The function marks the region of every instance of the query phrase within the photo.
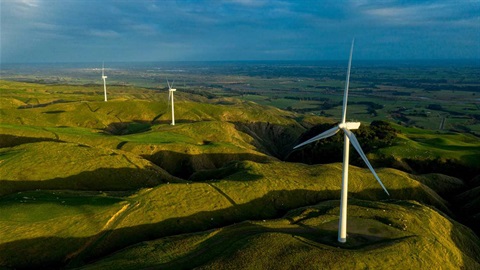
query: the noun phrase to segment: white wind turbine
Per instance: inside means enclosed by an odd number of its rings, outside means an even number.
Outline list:
[[[341,129],[344,133],[344,145],[343,158],[342,181],[341,194],[340,215],[339,222],[338,241],[342,243],[346,242],[347,203],[348,187],[348,177],[349,155],[349,149],[350,141],[383,189],[389,195],[387,190],[381,181],[368,160],[361,147],[355,135],[350,131],[359,128],[361,122],[346,122],[346,115],[348,92],[352,57],[354,44],[354,40],[352,40],[351,48],[345,87],[343,102],[342,121],[336,126],[302,143],[294,147],[295,149],[318,140],[327,138],[333,136]]]
[[[171,125],[175,125],[174,108],[174,99],[173,92],[177,90],[173,88],[174,80],[170,86],[168,79],[167,78],[167,82],[169,89],[169,96],[168,101],[170,105],[171,103],[172,115],[172,120]]]
[[[104,85],[104,101],[107,102],[107,98],[106,83],[107,76],[105,76],[104,71],[104,63],[102,63],[102,77]]]

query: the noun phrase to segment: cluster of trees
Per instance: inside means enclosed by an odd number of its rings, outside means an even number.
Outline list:
[[[448,110],[442,107],[441,105],[437,104],[429,104],[427,107],[427,109],[441,111],[448,113],[452,115],[457,116],[461,115],[463,114],[455,111],[449,110]]]
[[[326,102],[324,101],[328,101],[331,99],[324,97],[309,97],[293,96],[284,96],[285,99],[298,100],[306,100],[304,99],[315,101],[321,101]]]
[[[212,99],[217,98],[217,95],[214,94],[208,91],[198,90],[196,90],[182,89],[182,92],[187,93],[198,95],[205,97],[209,99]]]
[[[383,105],[372,102],[366,101],[362,101],[364,102],[357,102],[353,104],[357,104],[366,105],[367,107],[367,112],[372,115],[375,116],[379,115],[378,114],[376,110],[381,109],[384,107]]]
[[[327,139],[321,140],[306,146],[299,150],[291,152],[286,158],[287,161],[296,162],[300,162],[310,164],[329,163],[342,161],[344,140],[342,132]],[[375,149],[393,145],[397,132],[388,122],[382,121],[374,121],[368,126],[362,125],[359,129],[355,131],[356,136],[360,143],[365,153],[369,153]],[[298,143],[302,142],[332,127],[332,124],[321,124],[311,128],[307,131],[299,138]],[[359,158],[353,150],[351,159],[352,163],[357,165],[361,165],[360,156]]]

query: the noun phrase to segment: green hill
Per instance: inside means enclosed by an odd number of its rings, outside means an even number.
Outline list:
[[[79,265],[102,256],[139,242],[156,238],[206,230],[248,220],[259,220],[276,218],[288,211],[300,207],[338,198],[339,194],[341,164],[309,166],[301,164],[274,162],[264,164],[245,161],[237,164],[236,168],[219,180],[196,183],[176,183],[164,184],[131,194],[99,193],[77,193],[57,191],[35,191],[18,193],[4,197],[0,206],[0,216],[4,217],[0,224],[5,229],[0,234],[0,249],[5,256],[0,259],[1,265],[12,267],[25,267],[24,258],[8,255],[17,252],[30,254],[27,265],[42,266],[59,266],[69,262],[73,265]],[[375,201],[389,199],[416,200],[448,213],[448,205],[432,190],[404,173],[390,169],[377,171],[393,196],[387,197],[367,170],[351,167],[350,198],[366,199]],[[45,254],[44,250],[54,249],[62,245],[62,251]],[[33,228],[30,213],[37,213],[38,217]],[[67,220],[60,222],[68,212],[77,213]],[[65,213],[61,211],[48,211],[52,207],[65,208]],[[98,210],[86,210],[92,203]],[[101,213],[110,213],[100,218],[96,217]],[[112,203],[95,203],[104,200]],[[64,232],[66,225],[71,229]],[[424,226],[421,222],[414,226]],[[25,233],[11,234],[16,231]],[[66,233],[58,235],[60,231]]]
[[[401,132],[398,136],[397,141],[394,146],[383,148],[376,153],[378,156],[373,159],[383,159],[385,165],[390,165],[413,172],[421,173],[436,172],[462,178],[467,181],[478,175],[480,167],[480,142],[479,138],[469,134],[451,133],[442,133],[414,128],[407,128],[395,125],[395,128]]]
[[[318,264],[324,268],[338,267],[343,260],[347,268],[370,268],[403,266],[407,268],[457,268],[474,269],[479,267],[480,240],[472,231],[455,221],[478,218],[477,181],[462,177],[473,173],[478,166],[479,142],[471,135],[434,133],[394,126],[400,133],[387,145],[372,144],[369,155],[391,196],[387,196],[367,169],[350,166],[349,242],[342,247],[336,242],[341,176],[341,163],[311,165],[283,161],[298,140],[333,121],[321,117],[302,115],[231,98],[209,98],[191,93],[176,92],[177,125],[171,126],[165,91],[124,86],[110,86],[111,95],[108,102],[103,102],[98,86],[47,85],[0,81],[0,229],[0,268],[152,268],[171,269],[201,267],[205,269],[274,268],[307,268]],[[372,141],[378,134],[367,128],[361,131]],[[462,175],[451,174],[460,168]]]
[[[9,148],[0,148],[0,160],[1,164],[0,171],[0,195],[8,194],[19,191],[40,189],[53,190],[63,190],[67,189],[74,190],[129,190],[155,186],[165,182],[174,182],[179,180],[165,172],[164,170],[148,161],[125,152],[92,147],[79,144],[66,143],[46,141],[47,142],[28,143]]]
[[[282,218],[274,220],[250,221],[208,231],[162,238],[157,240],[139,243],[81,269],[135,269],[149,267],[164,269],[187,269],[197,267],[201,269],[344,269],[371,268],[434,269],[474,269],[480,267],[479,260],[480,246],[473,233],[463,226],[418,203],[404,201],[374,202],[350,199],[349,230],[347,246],[340,248],[336,240],[338,201],[326,201],[314,206],[297,209],[289,212]]]

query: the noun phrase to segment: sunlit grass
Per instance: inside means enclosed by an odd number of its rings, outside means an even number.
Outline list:
[[[13,268],[81,266],[90,260],[133,246],[93,266],[103,268],[155,267],[176,269],[203,266],[207,268],[272,268],[279,265],[301,268],[308,262],[329,268],[338,266],[339,258],[348,258],[349,268],[360,268],[403,265],[407,268],[454,266],[477,267],[478,238],[462,226],[443,216],[452,213],[450,205],[442,196],[452,190],[461,190],[467,187],[462,180],[437,174],[419,176],[388,168],[375,168],[391,195],[387,196],[367,169],[351,166],[349,183],[351,249],[339,249],[335,241],[338,206],[337,201],[340,195],[341,164],[315,165],[282,162],[269,155],[263,139],[275,142],[288,131],[298,136],[310,126],[339,120],[341,107],[337,106],[326,112],[334,115],[332,119],[301,115],[247,101],[228,98],[208,99],[180,93],[176,105],[177,125],[171,126],[166,100],[167,94],[133,87],[112,87],[112,100],[104,103],[95,86],[41,85],[1,81],[0,132],[3,138],[0,150],[0,265]],[[396,144],[369,155],[374,159],[376,154],[403,159],[449,158],[470,166],[478,165],[479,148],[478,139],[471,135],[435,132],[395,126],[400,132]],[[276,106],[287,105],[290,99],[267,100],[260,96],[249,95],[244,98]],[[365,114],[366,105],[349,106],[349,120]],[[312,83],[281,79],[282,88]],[[316,102],[291,100],[298,109],[314,106]],[[46,104],[59,99],[70,102]],[[386,256],[388,260],[380,261],[374,256]],[[374,245],[376,237],[384,241]],[[271,137],[263,138],[272,129]],[[259,79],[255,84],[267,83]]]
[[[84,269],[133,269],[155,265],[163,269],[171,269],[200,267],[200,269],[281,268],[287,269],[292,267],[305,269],[330,268],[345,268],[354,269],[360,265],[364,267],[395,267],[418,269],[434,267],[438,268],[477,267],[479,245],[469,238],[472,232],[465,233],[460,225],[429,208],[413,202],[391,202],[383,203],[351,200],[350,205],[348,242],[343,250],[336,241],[336,233],[338,201],[330,201],[292,211],[286,214],[282,219],[241,223],[223,228],[197,233],[168,237],[135,245],[89,266]],[[462,242],[461,248],[451,240],[452,235]]]

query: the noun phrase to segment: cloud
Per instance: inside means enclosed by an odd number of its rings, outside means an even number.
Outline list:
[[[93,29],[88,31],[88,34],[92,36],[103,38],[116,38],[120,37],[120,34],[118,32],[111,30],[105,30]]]
[[[1,5],[2,17],[6,18],[2,18],[2,22],[9,22],[11,18],[27,19],[35,19],[44,16],[42,13],[42,2],[39,0],[14,0],[8,1],[2,1]]]
[[[354,2],[354,6],[363,14],[370,18],[385,24],[404,26],[416,26],[453,23],[457,21],[462,21],[468,18],[479,18],[480,8],[479,2],[471,1],[450,1],[446,0],[440,1],[390,1],[382,2],[365,0],[367,1]]]
[[[364,12],[365,14],[370,15],[376,18],[384,23],[398,25],[413,25],[431,22],[429,18],[425,17],[423,12],[420,12],[420,9],[417,7],[387,7],[385,8],[380,8],[366,9]]]
[[[24,5],[30,7],[38,7],[38,2],[40,1],[36,0],[19,0],[15,1],[15,0],[12,2],[17,2],[22,5]]]
[[[47,23],[43,22],[35,22],[30,26],[35,29],[39,31],[57,31],[61,30],[61,26],[60,26],[56,24]]]
[[[263,6],[267,4],[267,1],[261,0],[227,0],[223,2],[226,3],[231,3],[243,6],[250,7],[258,7]]]
[[[307,59],[342,58],[344,49],[348,51],[350,39],[354,36],[367,47],[363,54],[359,48],[358,57],[368,58],[419,55],[417,51],[425,51],[432,43],[442,47],[436,56],[446,58],[455,56],[449,52],[462,51],[467,55],[480,57],[479,47],[480,1],[426,0],[349,0],[343,1],[327,0],[323,1],[309,0],[198,0],[193,1],[179,0],[105,0],[99,1],[71,0],[1,0],[1,57],[7,61],[44,59],[69,61],[68,53],[77,55],[84,61],[102,56],[107,62],[109,53],[118,61],[119,56],[129,60],[188,60]]]
[[[136,23],[126,23],[126,28],[134,32],[135,33],[146,36],[152,36],[157,34],[158,32],[156,25],[152,24]]]

